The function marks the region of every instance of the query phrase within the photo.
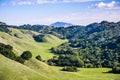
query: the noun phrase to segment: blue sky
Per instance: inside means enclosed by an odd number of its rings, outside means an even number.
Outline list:
[[[54,22],[59,21],[68,22],[74,24],[82,25],[86,25],[95,22],[101,22],[102,20],[106,20],[111,22],[113,21],[115,22],[120,21],[120,0],[0,0],[0,21],[5,22],[8,24],[14,25],[31,24],[43,24],[48,25]]]

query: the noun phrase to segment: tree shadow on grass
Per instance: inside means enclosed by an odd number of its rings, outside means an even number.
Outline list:
[[[102,73],[109,74],[120,74],[120,73],[117,73],[110,71],[106,72],[102,72]]]

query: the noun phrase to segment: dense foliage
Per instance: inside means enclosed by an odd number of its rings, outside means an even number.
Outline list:
[[[32,53],[29,51],[25,51],[21,54],[21,58],[25,59],[26,60],[30,60],[28,59],[32,58]]]
[[[2,22],[0,22],[0,31],[8,33],[10,33],[9,29],[8,28],[9,26]]]
[[[64,65],[62,64],[58,66],[68,66],[68,64],[73,64],[70,59],[67,58],[68,54],[70,56],[78,57],[81,61],[83,66],[80,67],[112,67],[114,66],[114,62],[118,62],[116,63],[120,64],[120,22],[116,23],[104,21],[100,23],[94,23],[89,25],[85,27],[76,26],[72,28],[73,27],[63,28],[56,29],[57,32],[65,36],[70,41],[67,43],[61,44],[60,46],[54,47],[51,49],[52,51],[53,52],[59,55],[60,55],[59,58],[62,54],[63,55],[64,53],[65,59],[62,56],[62,60],[60,57],[55,63],[53,59],[53,63],[60,64],[59,60],[60,62],[65,64]],[[71,66],[75,66],[77,65],[73,65]],[[66,58],[68,61],[65,60]]]
[[[120,75],[120,65],[119,67],[117,66],[118,67],[114,67],[113,66],[112,71],[109,72],[115,73],[119,73]]]
[[[1,54],[10,59],[14,60],[18,62],[23,63],[26,61],[24,60],[29,60],[32,56],[31,52],[29,51],[25,51],[20,55],[22,56],[16,56],[14,52],[13,51],[13,47],[9,45],[6,45],[2,43],[0,43],[0,54]]]
[[[83,67],[84,66],[84,62],[77,56],[71,55],[60,55],[58,58],[56,57],[57,58],[53,57],[53,58],[48,60],[48,64],[51,65],[64,66],[70,66]]]
[[[24,51],[21,55],[16,58],[16,61],[20,63],[24,64],[25,60],[30,60],[28,59],[32,58],[32,53],[29,51]]]
[[[113,66],[111,71],[108,72],[113,73],[120,74],[120,64],[118,62],[114,62],[113,65],[115,66]]]
[[[18,56],[16,59],[17,62],[24,64],[25,60],[26,59],[21,58],[23,57]]]
[[[6,45],[2,43],[0,43],[0,54],[4,55],[4,56],[13,60],[17,59],[16,58],[16,56],[13,51],[13,47],[9,45]]]
[[[24,24],[26,25],[22,25],[16,28],[24,29],[29,30],[30,30],[43,33],[49,33],[49,30],[50,32],[53,27],[48,26],[44,25],[36,25]]]
[[[38,42],[44,42],[43,37],[45,36],[42,34],[38,35],[33,35],[34,40]]]

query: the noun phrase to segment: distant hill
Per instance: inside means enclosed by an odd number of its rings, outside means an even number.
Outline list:
[[[49,26],[60,27],[68,27],[73,25],[74,24],[63,22],[57,22],[53,23]]]

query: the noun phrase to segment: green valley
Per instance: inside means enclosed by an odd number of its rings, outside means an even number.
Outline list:
[[[38,55],[39,53],[42,57],[42,58],[46,60],[47,59],[51,58],[53,55],[50,50],[52,47],[57,46],[62,43],[66,42],[68,40],[62,40],[52,35],[48,34],[46,34],[44,38],[45,40],[45,42],[41,42],[39,43],[35,41],[34,40],[32,36],[35,35],[39,34],[39,33],[27,30],[23,30],[19,29],[9,28],[10,32],[11,31],[10,35],[6,33],[2,32],[0,32],[0,41],[1,43],[10,44],[12,47],[13,45],[14,51],[17,55],[20,55],[23,51],[28,50],[30,50],[33,54],[34,57]],[[17,37],[15,35],[16,33]]]
[[[120,62],[119,51],[120,44],[119,33],[119,28],[120,24],[119,23],[115,23],[103,22],[104,23],[92,24],[86,27],[78,26],[73,26],[65,28],[63,27],[58,28],[42,26],[37,26],[31,27],[28,30],[29,26],[23,28],[23,26],[11,26],[4,24],[3,28],[1,24],[0,31],[0,43],[4,43],[0,45],[1,52],[0,57],[0,80],[119,80],[120,76],[119,71]],[[18,57],[21,57],[22,59],[21,54],[25,51],[30,51],[32,54],[32,59],[30,56],[30,59],[26,59],[24,63],[18,63],[20,62],[15,59],[11,60],[11,54],[15,54],[17,58]],[[36,58],[39,54],[42,60],[40,60],[40,61]],[[37,31],[37,28],[41,29]],[[76,68],[76,71],[72,70]],[[61,70],[65,69],[65,71]],[[13,52],[10,51],[12,50]]]
[[[0,0],[0,80],[120,80],[120,0]]]

